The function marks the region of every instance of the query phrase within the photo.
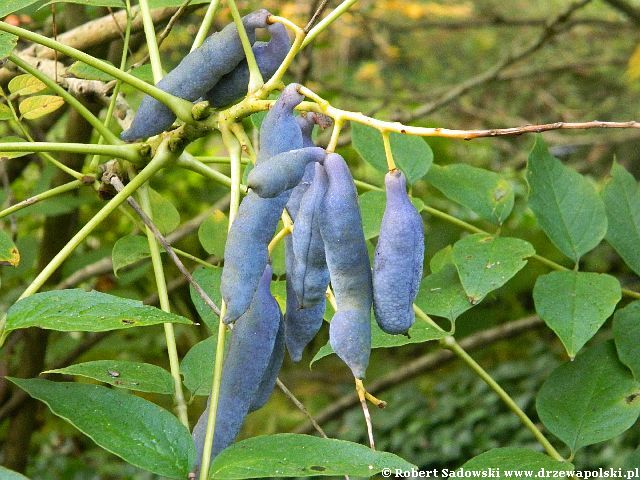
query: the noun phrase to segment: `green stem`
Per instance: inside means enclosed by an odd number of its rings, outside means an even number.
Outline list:
[[[450,350],[468,365],[500,398],[507,406],[520,420],[525,427],[530,430],[533,435],[551,457],[559,461],[566,461],[525,413],[491,376],[457,343],[453,337],[449,336],[441,340],[442,346]]]
[[[418,306],[415,304],[413,304],[413,309],[417,317],[427,323],[435,329],[443,333],[448,333],[432,320],[431,317]]]
[[[193,44],[190,51],[194,51],[196,49],[200,47],[206,38],[211,27],[215,14],[221,0],[212,0],[209,5],[206,12],[198,31]]]
[[[174,381],[174,397],[177,415],[181,422],[189,429],[189,424],[186,404],[182,388],[182,381],[179,366],[179,357],[177,351],[174,329],[172,323],[163,323],[164,328],[171,374]],[[146,232],[156,284],[159,301],[161,309],[166,312],[171,312],[165,276],[159,246],[157,241],[151,229],[145,226]],[[143,210],[153,221],[149,192],[147,186],[143,185],[139,190],[140,203]]]
[[[179,167],[187,169],[197,173],[225,186],[230,187],[232,186],[232,182],[231,178],[218,171],[199,161],[189,154],[185,152],[178,159],[175,163]],[[247,191],[246,185],[241,184],[239,188],[242,193]]]
[[[189,123],[193,122],[191,111],[193,106],[192,103],[178,97],[176,97],[152,85],[105,62],[72,47],[63,44],[47,37],[25,29],[11,25],[5,22],[0,22],[0,30],[42,45],[58,51],[65,55],[80,61],[114,77],[136,88],[146,94],[151,96],[166,105],[182,120]]]
[[[247,34],[240,14],[236,5],[235,0],[227,0],[228,4],[242,44],[249,70],[249,77],[248,92],[252,93],[258,90],[264,85],[264,81],[253,52],[251,44]]]
[[[125,70],[128,55],[131,31],[131,13],[130,0],[126,0],[125,4],[127,19],[123,43],[123,50],[121,58],[120,67],[121,70]],[[116,84],[113,90],[111,99],[108,106],[104,122],[104,126],[108,129],[110,125],[113,116],[113,112],[115,108],[122,84],[122,80],[117,80]],[[100,161],[100,155],[94,155],[89,166],[89,171],[91,172],[95,171]],[[103,144],[104,140],[102,135],[98,140],[98,144]]]
[[[22,70],[37,78],[48,87],[65,100],[66,103],[72,107],[98,132],[111,144],[118,144],[122,143],[102,122],[77,99],[52,79],[14,54],[10,54],[8,59]]]
[[[214,368],[206,430],[201,461],[201,469],[198,480],[207,480],[211,458],[211,454],[215,432],[216,419],[223,365],[223,361],[215,361]],[[239,207],[241,171],[240,167],[241,149],[239,142],[232,135],[227,126],[223,125],[221,132],[226,147],[232,160],[232,180],[230,197],[229,224],[230,229]],[[222,320],[226,311],[226,304],[222,300],[220,311],[220,320],[218,332],[216,351],[216,359],[224,359],[225,337],[226,327]]]
[[[79,180],[75,180],[70,182],[48,190],[17,203],[9,207],[4,210],[0,211],[0,219],[1,219],[17,211],[47,199],[76,189],[84,185],[88,184]]]
[[[155,29],[149,6],[147,0],[139,0],[139,4],[142,17],[145,36],[152,70],[154,81],[157,84],[164,76],[157,42]]]
[[[315,37],[323,31],[343,14],[354,4],[358,1],[356,0],[345,0],[314,27],[312,28],[306,36],[302,44],[301,48],[305,48]]]
[[[140,144],[104,145],[77,143],[39,142],[8,142],[4,143],[0,143],[0,150],[3,152],[64,152],[82,154],[96,154],[119,158],[135,163],[140,163],[141,159],[139,151]]]
[[[62,264],[94,229],[98,227],[111,213],[139,188],[151,178],[156,173],[168,163],[176,157],[166,148],[166,144],[162,143],[158,149],[154,157],[145,168],[140,171],[138,175],[127,184],[124,189],[114,197],[86,223],[37,276],[27,288],[20,297],[20,299],[25,298],[37,292],[49,278]]]
[[[195,160],[205,164],[231,164],[231,159],[227,156],[194,156]],[[244,157],[241,161],[242,164],[248,164],[249,160]]]

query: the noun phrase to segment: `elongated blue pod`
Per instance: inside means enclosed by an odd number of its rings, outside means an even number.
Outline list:
[[[315,172],[313,181],[302,197],[292,236],[293,250],[295,261],[294,267],[293,286],[299,303],[304,308],[313,306],[320,302],[324,302],[326,292],[329,282],[329,271],[327,267],[324,242],[320,230],[320,217],[322,210],[322,204],[327,188],[327,175],[323,166],[315,163]]]
[[[260,148],[256,164],[258,165],[264,160],[283,152],[302,148],[303,144],[302,133],[294,112],[295,107],[302,102],[304,96],[297,91],[300,85],[293,83],[285,87],[277,101],[273,105],[263,120],[260,130]]]
[[[393,170],[385,175],[386,197],[386,205],[374,258],[373,274],[374,312],[378,324],[383,331],[390,334],[405,334],[415,321],[413,303],[417,294],[422,275],[424,255],[424,235],[422,219],[407,195],[405,175],[399,170]]]
[[[274,389],[284,359],[285,347],[285,334],[283,318],[281,314],[281,319],[273,350],[267,367],[254,397],[252,404],[250,405],[249,412],[256,411],[267,403]]]
[[[255,58],[264,81],[268,81],[277,70],[289,51],[291,43],[285,27],[280,22],[266,26],[272,38],[267,42],[256,42],[252,48]],[[249,79],[249,71],[246,58],[229,73],[222,77],[218,83],[204,95],[203,99],[208,101],[214,108],[224,107],[235,103],[247,95]]]
[[[326,305],[326,301],[320,302],[313,306],[302,308],[299,303],[293,286],[295,257],[293,252],[292,239],[289,237],[285,237],[285,256],[287,279],[286,289],[287,297],[286,310],[284,318],[285,330],[285,339],[286,345],[290,358],[295,362],[300,361],[306,347],[316,335],[322,326]]]
[[[210,90],[227,74],[234,70],[245,57],[241,42],[235,24],[231,23],[222,30],[213,34],[206,39],[202,46],[185,56],[181,62],[158,83],[157,87],[168,93],[186,100],[193,101],[197,100]],[[168,129],[176,119],[175,114],[165,105],[151,96],[145,95],[128,130],[121,133],[121,138],[126,141],[132,141],[156,135]],[[251,42],[255,42],[255,29],[268,27],[267,21],[270,13],[263,9],[251,13],[243,17],[243,24]]]
[[[370,314],[372,302],[372,288],[371,271],[353,179],[343,158],[336,154],[329,154],[325,160],[324,164],[328,180],[320,217],[320,229],[326,251],[326,258],[332,285],[338,307],[330,326],[330,343],[335,352],[350,368],[355,377],[360,379],[364,377],[368,363],[371,343]]]
[[[306,166],[310,163],[315,162],[322,162],[326,154],[325,150],[319,147],[307,147],[280,153],[269,158],[264,159],[252,169],[249,173],[247,181],[247,185],[263,198],[270,198],[279,195],[284,191],[294,188],[301,180],[304,174]]]
[[[251,407],[256,405],[264,398],[264,392],[260,392],[260,388],[265,378],[270,378],[268,374],[281,325],[281,313],[277,302],[271,294],[270,287],[272,272],[268,265],[262,275],[258,289],[250,307],[232,331],[228,349],[224,362],[216,419],[215,433],[211,458],[215,457],[235,440]],[[192,434],[197,452],[196,469],[199,467],[203,450],[209,406],[208,405],[195,426]]]

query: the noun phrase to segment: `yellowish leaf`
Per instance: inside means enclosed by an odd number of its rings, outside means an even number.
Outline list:
[[[19,106],[20,112],[24,118],[30,120],[39,118],[52,112],[64,105],[64,101],[61,97],[52,95],[40,95],[38,96],[30,97],[22,101]]]
[[[13,94],[23,96],[39,92],[47,88],[43,82],[28,73],[14,77],[8,84],[9,91]]]

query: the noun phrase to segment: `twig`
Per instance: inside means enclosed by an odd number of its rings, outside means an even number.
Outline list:
[[[318,0],[316,0],[312,6],[312,10],[314,12],[304,29],[305,34],[309,32],[316,22],[317,20],[329,4],[329,0],[322,0],[319,6],[318,4]]]
[[[454,354],[447,350],[440,350],[435,352],[426,354],[392,372],[381,377],[368,385],[368,391],[376,394],[391,388],[416,377],[426,372],[440,368],[447,363],[456,358]],[[509,339],[531,330],[542,327],[544,324],[538,316],[531,316],[505,324],[472,335],[460,341],[460,346],[467,350],[472,350],[487,346],[501,340]],[[338,417],[345,411],[359,404],[359,397],[351,393],[336,400],[315,415],[316,421],[324,423]],[[293,433],[308,433],[313,430],[313,426],[307,422],[297,427]]]
[[[294,404],[308,419],[313,428],[324,438],[329,438],[321,427],[316,421],[299,399],[286,387],[282,381],[278,378],[276,381],[276,384],[285,395],[285,396],[291,400]]]
[[[8,174],[6,168],[6,159],[2,158],[0,161],[0,179],[2,183],[2,187],[5,193],[5,204],[11,206],[14,200],[13,194]],[[11,237],[15,240],[17,233],[17,223],[15,217],[11,215],[10,220],[10,225]]]
[[[637,25],[640,25],[640,9],[638,9],[631,4],[625,0],[603,0],[607,3],[612,7],[618,10],[627,16],[631,21]]]
[[[185,277],[190,284],[196,291],[205,303],[216,315],[220,316],[220,310],[202,288],[195,280],[179,258],[171,246],[155,225],[142,209],[138,203],[132,197],[128,197],[127,201],[147,227],[150,229],[158,241],[163,247],[178,269]],[[120,179],[116,176],[112,176],[109,183],[120,193],[124,187]]]

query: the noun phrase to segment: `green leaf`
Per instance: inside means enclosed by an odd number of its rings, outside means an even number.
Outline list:
[[[0,32],[0,60],[4,59],[9,56],[17,45],[18,37],[14,35],[4,32]],[[5,15],[0,14],[0,18],[3,18]],[[4,7],[0,6],[0,11],[2,11]]]
[[[7,233],[0,229],[0,266],[5,265],[13,266],[15,267],[19,265],[20,261],[20,254],[17,248],[11,238]]]
[[[453,264],[448,263],[438,271],[427,276],[422,279],[415,304],[428,314],[443,317],[449,319],[453,324],[460,315],[474,306],[469,300],[465,291],[461,283],[456,269]]]
[[[168,313],[154,307],[144,305],[139,301],[110,295],[95,291],[88,292],[78,289],[41,292],[21,300],[10,308],[7,314],[6,325],[7,331],[30,327],[34,327],[62,331],[89,331],[96,332],[167,323],[192,324],[189,320],[176,314]]]
[[[634,381],[626,367],[618,361],[613,343],[609,341],[584,350],[574,361],[563,364],[556,368],[542,386],[537,396],[536,403],[538,414],[545,427],[570,447],[573,453],[585,446],[608,440],[624,432],[636,422],[640,413],[640,384]]]
[[[220,285],[222,270],[221,268],[209,268],[200,266],[194,271],[192,275],[194,279],[202,288],[216,305],[220,308],[221,302]],[[217,332],[219,321],[217,316],[197,293],[191,285],[190,287],[190,296],[198,314],[202,320],[212,333]]]
[[[20,137],[12,136],[8,136],[0,139],[0,158],[5,158],[9,159],[22,157],[23,156],[29,155],[29,152],[1,152],[1,144],[3,143],[26,142],[26,140]]]
[[[422,138],[394,133],[390,133],[390,140],[391,148],[396,166],[404,172],[409,184],[415,183],[427,173],[433,162],[433,153],[430,147]],[[364,160],[380,171],[386,173],[388,169],[382,137],[379,131],[370,127],[354,122],[352,124],[353,147]]]
[[[96,80],[100,81],[107,82],[114,80],[114,77],[96,68],[79,61],[75,61],[67,70],[67,74],[80,79],[91,80]],[[106,62],[113,66],[115,66],[110,62]]]
[[[631,470],[638,467],[640,464],[640,447],[637,449],[628,456],[626,460],[625,465],[623,468],[627,470]]]
[[[375,238],[379,235],[382,219],[386,205],[386,194],[382,191],[369,191],[360,195],[358,199],[360,209],[362,218],[362,224],[365,237],[367,239]],[[422,210],[424,204],[420,199],[412,198],[411,201],[418,212]]]
[[[17,472],[15,472],[6,468],[2,466],[0,466],[0,480],[29,480],[28,478]]]
[[[112,256],[113,270],[115,275],[118,276],[121,269],[125,268],[138,262],[143,259],[150,257],[149,247],[147,238],[139,235],[131,235],[120,238],[115,243],[112,252]]]
[[[0,4],[0,18],[3,18],[10,14],[27,7],[35,3],[40,0],[3,0]]]
[[[640,275],[640,232],[640,186],[632,175],[616,162],[614,161],[611,172],[612,177],[605,186],[601,194],[607,214],[608,224],[606,239],[622,258],[625,262],[636,274]]]
[[[516,476],[515,472],[531,471],[537,472],[543,469],[548,472],[573,471],[573,465],[569,463],[557,461],[544,454],[531,450],[523,448],[496,448],[481,454],[467,461],[459,470],[468,472],[479,471],[487,472],[491,469],[498,469],[493,471],[492,478],[502,479],[511,478],[520,478],[520,476]],[[515,474],[509,474],[510,471]]]
[[[7,378],[34,398],[43,401],[53,412],[73,425],[103,448],[133,465],[156,474],[171,478],[182,479],[186,478],[195,460],[195,448],[190,433],[171,413],[152,403],[139,397],[117,390],[96,385],[62,382],[53,382],[41,379]]]
[[[23,74],[15,77],[9,82],[8,87],[9,90],[12,94],[22,96],[28,95],[45,90],[47,87],[42,81],[29,74]]]
[[[180,214],[174,205],[153,189],[149,189],[149,193],[151,205],[152,220],[160,232],[164,235],[166,235],[177,228],[180,223]]]
[[[5,104],[0,104],[0,121],[2,121],[9,120],[13,118],[13,115],[10,108]]]
[[[216,255],[222,259],[227,236],[228,224],[228,217],[220,210],[215,210],[212,215],[208,217],[200,226],[198,232],[198,237],[202,246],[207,253],[211,255]]]
[[[526,258],[533,256],[536,252],[531,244],[521,239],[506,237],[495,237],[482,233],[466,236],[454,244],[452,254],[453,261],[457,269],[462,284],[467,294],[469,301],[474,305],[478,303],[490,292],[502,286],[527,264]]]
[[[539,276],[533,290],[533,295],[536,311],[545,322],[558,336],[562,342],[570,358],[574,358],[576,354],[595,334],[613,312],[621,297],[621,288],[618,280],[610,275],[586,272],[562,271]]]
[[[420,343],[441,339],[449,334],[437,329],[428,323],[418,318],[408,332],[408,336],[402,335],[391,335],[384,332],[380,329],[373,317],[371,319],[371,349],[396,347],[409,344]],[[329,342],[321,347],[310,362],[310,366],[319,360],[334,353]]]
[[[618,355],[622,363],[629,367],[635,379],[640,382],[640,300],[636,300],[628,305],[624,308],[617,311],[614,316],[613,327],[614,337]]]
[[[261,127],[263,121],[267,113],[267,111],[260,111],[253,114],[249,117],[254,127],[255,128],[259,130]]]
[[[251,478],[284,477],[339,476],[347,475],[356,477],[370,477],[379,473],[384,469],[412,470],[418,468],[394,454],[373,450],[360,444],[334,439],[328,439],[307,435],[286,433],[250,438],[232,445],[216,457],[209,472],[209,479],[224,480]]]
[[[58,109],[64,105],[64,99],[61,97],[53,95],[39,95],[37,96],[29,97],[23,100],[19,105],[19,110],[23,118],[30,120],[37,119],[47,115]]]
[[[183,376],[183,383],[193,395],[208,396],[211,390],[212,378],[212,374],[216,356],[217,334],[212,336],[194,345],[187,353],[180,364],[180,370]]]
[[[526,175],[529,186],[529,206],[534,213],[541,227],[554,244],[567,256],[577,262],[581,256],[594,248],[604,237],[607,231],[607,219],[603,203],[592,184],[577,172],[565,166],[557,159],[550,154],[546,145],[539,135],[529,156]]]
[[[504,222],[511,212],[514,204],[514,192],[511,183],[500,175],[494,172],[464,164],[455,164],[446,166],[433,165],[429,171],[426,179],[448,198],[470,209],[484,219],[500,225]]]
[[[137,391],[165,394],[170,394],[174,393],[173,380],[169,372],[159,366],[143,363],[120,360],[97,360],[73,365],[63,368],[47,371],[42,373],[55,373],[80,376],[90,378],[122,388]]]
[[[429,263],[430,268],[432,273],[436,273],[443,269],[446,265],[450,264],[453,265],[452,252],[452,245],[448,245],[433,255]]]

